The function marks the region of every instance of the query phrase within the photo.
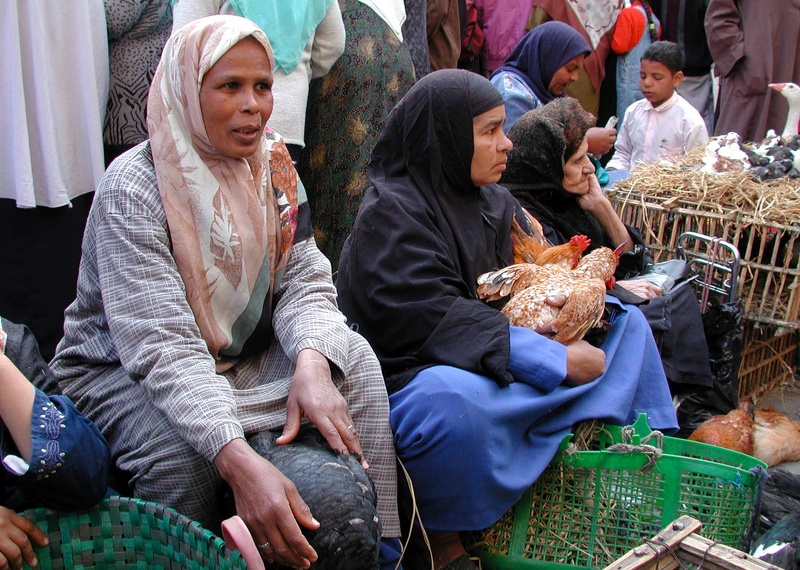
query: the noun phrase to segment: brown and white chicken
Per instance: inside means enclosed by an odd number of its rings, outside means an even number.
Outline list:
[[[599,325],[603,317],[607,284],[613,282],[613,275],[618,263],[618,254],[607,248],[599,248],[580,259],[575,269],[569,269],[560,264],[538,265],[534,263],[516,264],[497,271],[484,274],[478,278],[478,296],[487,301],[511,297],[501,310],[512,325],[527,327],[542,333],[565,345],[581,339],[591,329]],[[547,300],[561,295],[566,298],[562,307],[553,307]],[[552,322],[549,332],[543,329]]]
[[[770,468],[787,461],[800,461],[800,422],[794,422],[785,415],[771,408],[765,408],[753,411],[752,406],[747,402],[741,402],[738,408],[725,415],[714,416],[705,421],[690,435],[688,439],[718,446],[751,455],[765,462]]]
[[[696,428],[688,438],[690,440],[710,444],[753,456],[754,444],[754,412],[749,402],[742,401],[737,408],[724,415],[714,416],[706,420]]]
[[[771,408],[764,408],[756,411],[754,418],[754,456],[763,461],[770,467],[774,466],[787,461],[800,461],[800,422],[794,422],[785,415]]]

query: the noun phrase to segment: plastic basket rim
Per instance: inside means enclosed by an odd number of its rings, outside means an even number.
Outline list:
[[[154,516],[159,528],[167,527],[171,536],[200,558],[215,554],[219,557],[220,563],[214,564],[215,568],[235,570],[247,568],[239,550],[229,548],[221,538],[195,521],[166,505],[138,498],[114,495],[104,499],[89,509],[70,511],[61,511],[42,507],[23,510],[20,514],[39,526],[54,520],[58,523],[57,529],[49,528],[50,543],[43,547],[33,547],[39,561],[37,569],[48,568],[47,563],[53,560],[65,560],[49,555],[54,550],[60,550],[64,555],[65,545],[63,538],[69,537],[72,545],[77,541],[70,535],[88,518],[90,523],[108,523],[105,517],[110,515],[112,527],[116,513],[135,513],[142,516]],[[137,543],[159,545],[159,553],[167,557],[172,545],[154,538],[132,533],[132,535],[121,537],[113,536],[113,539],[135,540]],[[201,545],[205,545],[208,551],[202,552]],[[106,536],[104,543],[113,540]],[[80,566],[87,569],[95,566]],[[180,565],[174,560],[175,568]],[[58,530],[57,536],[53,531]]]

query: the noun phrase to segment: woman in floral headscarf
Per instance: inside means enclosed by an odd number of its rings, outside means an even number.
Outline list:
[[[65,333],[52,366],[64,389],[107,436],[118,468],[127,473],[135,496],[164,503],[205,524],[217,526],[222,513],[217,498],[225,482],[232,488],[237,513],[245,520],[266,561],[307,568],[318,556],[300,529],[317,530],[320,524],[293,484],[281,471],[254,451],[246,439],[255,432],[276,431],[278,446],[293,443],[305,416],[335,451],[357,453],[374,481],[384,538],[400,536],[395,497],[396,479],[386,393],[377,360],[364,340],[349,329],[337,308],[329,264],[313,243],[304,191],[282,140],[265,126],[272,110],[272,51],[264,33],[249,20],[234,16],[214,16],[197,20],[178,30],[168,41],[152,84],[148,106],[149,140],[124,154],[110,167],[98,189],[86,229],[77,298],[66,312]]]

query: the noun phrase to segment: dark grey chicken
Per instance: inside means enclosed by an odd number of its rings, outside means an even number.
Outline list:
[[[750,552],[752,556],[786,570],[797,570],[800,565],[800,513],[785,514],[771,529],[761,536]]]
[[[303,532],[318,555],[318,560],[310,567],[315,570],[376,570],[381,531],[377,510],[377,497],[374,487],[355,454],[345,455],[333,451],[316,429],[304,428],[291,444],[280,446],[274,443],[280,433],[262,432],[249,438],[249,443],[256,452],[269,461],[293,482],[315,518],[322,525],[315,531],[303,528]]]
[[[800,476],[784,470],[772,468],[768,470],[768,475],[762,497],[760,516],[760,527],[762,532],[770,529],[781,519],[787,515],[800,512]]]

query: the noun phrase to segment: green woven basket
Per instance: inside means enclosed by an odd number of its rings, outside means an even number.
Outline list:
[[[88,511],[74,512],[57,512],[46,509],[34,509],[22,513],[39,527],[50,540],[49,546],[34,549],[42,570],[71,569],[198,569],[245,569],[246,565],[238,550],[230,550],[219,537],[190,519],[165,506],[137,499],[110,497]]]
[[[485,532],[472,550],[488,569],[531,569],[603,568],[654,535],[681,515],[689,515],[702,522],[702,536],[747,552],[757,522],[761,493],[766,476],[766,464],[750,456],[710,445],[660,435],[651,431],[643,414],[632,427],[606,426],[597,437],[597,450],[575,451],[569,449],[570,434],[562,443],[561,449],[544,473],[503,518]]]

